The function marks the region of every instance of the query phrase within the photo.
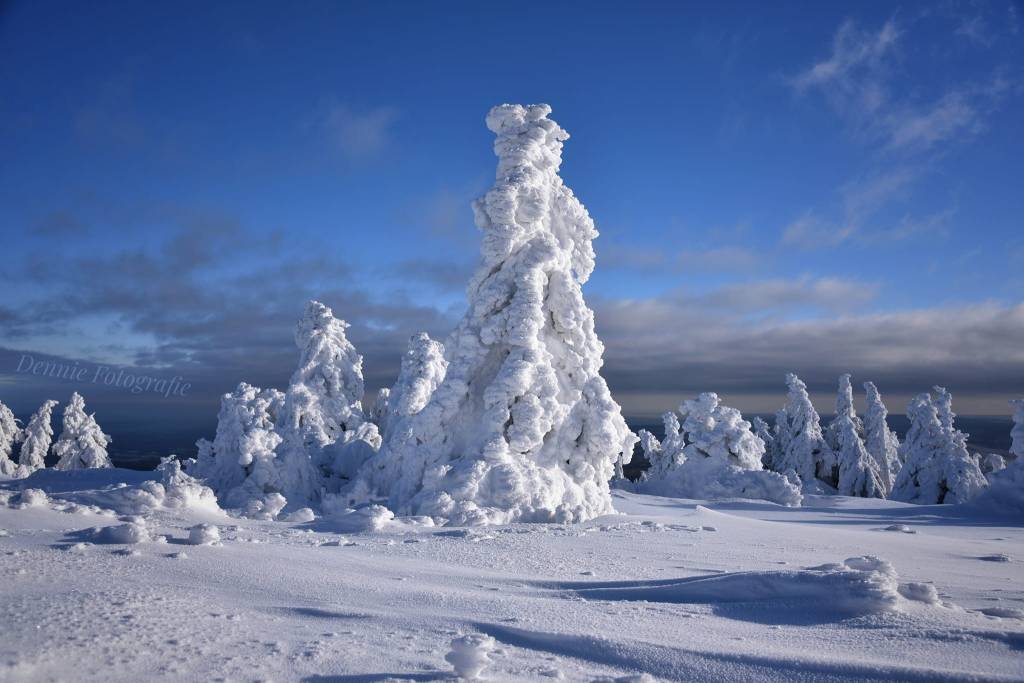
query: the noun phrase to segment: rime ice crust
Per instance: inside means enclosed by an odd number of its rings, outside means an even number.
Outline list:
[[[498,162],[495,185],[473,205],[476,224],[482,230],[481,263],[468,288],[469,310],[446,344],[447,373],[425,406],[385,443],[376,466],[399,474],[381,492],[397,512],[443,518],[454,524],[504,523],[514,521],[580,521],[613,511],[608,484],[621,453],[627,463],[635,440],[601,376],[603,348],[594,331],[594,316],[583,299],[581,287],[595,267],[592,241],[598,234],[588,213],[558,175],[562,145],[569,135],[548,117],[548,105],[500,105],[487,114],[487,127],[497,135],[494,147]]]

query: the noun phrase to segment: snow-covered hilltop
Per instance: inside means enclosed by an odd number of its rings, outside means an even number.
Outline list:
[[[376,493],[387,496],[390,505],[400,513],[427,515],[458,524],[496,523],[514,521],[579,521],[612,511],[608,482],[620,457],[628,462],[635,440],[599,372],[604,348],[594,332],[593,314],[584,301],[581,288],[595,267],[592,241],[598,234],[588,213],[558,175],[563,143],[569,135],[550,118],[548,105],[500,105],[489,112],[486,125],[497,135],[494,148],[499,159],[494,187],[474,204],[475,222],[483,233],[480,265],[468,288],[469,310],[446,344],[447,372],[425,406],[385,443],[377,459],[367,465],[398,473],[400,478],[382,483],[372,475]]]

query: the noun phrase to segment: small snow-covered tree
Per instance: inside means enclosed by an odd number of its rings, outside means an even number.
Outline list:
[[[385,430],[389,407],[390,399],[390,388],[384,387],[379,389],[372,405],[368,416],[370,421],[377,425],[379,433],[384,434]]]
[[[401,513],[429,515],[455,524],[503,523],[513,521],[580,521],[613,511],[609,487],[618,459],[628,463],[636,437],[629,430],[600,373],[604,348],[594,331],[594,315],[583,300],[582,287],[595,267],[592,241],[598,234],[587,211],[557,174],[567,133],[548,117],[550,106],[500,105],[489,112],[486,125],[498,136],[493,149],[499,158],[495,185],[473,205],[476,223],[483,233],[480,265],[468,288],[469,310],[445,345],[449,369],[429,400],[397,438],[388,440],[380,454],[385,468],[402,474],[378,490],[389,497],[389,505]]]
[[[328,487],[328,480],[335,474],[349,476],[382,444],[376,426],[367,420],[362,410],[361,402],[364,392],[361,357],[345,335],[348,324],[334,316],[330,308],[316,301],[310,301],[296,328],[295,340],[300,352],[299,366],[292,376],[276,427],[282,439],[278,458],[283,494],[293,504],[319,500]]]
[[[941,416],[940,407],[945,399],[940,393],[939,407],[928,393],[922,393],[911,400],[906,411],[911,423],[905,440],[900,447],[900,456],[904,463],[894,485],[891,499],[924,504],[967,502],[988,484],[975,459],[970,456],[963,444],[949,428]]]
[[[26,476],[39,469],[45,468],[45,458],[49,451],[53,435],[51,420],[53,408],[57,406],[59,402],[52,400],[46,400],[32,417],[24,431],[24,438],[21,448],[19,458],[18,476]]]
[[[444,357],[444,348],[442,344],[433,340],[425,333],[418,333],[410,339],[408,348],[402,360],[399,376],[388,395],[388,416],[385,422],[384,435],[385,441],[404,419],[416,414],[425,407],[439,384],[443,381],[448,365]]]
[[[97,423],[94,416],[86,413],[84,398],[78,392],[73,393],[63,416],[63,429],[52,451],[59,459],[54,469],[63,470],[101,468],[114,467],[106,450],[111,441],[109,435],[104,434]]]
[[[800,477],[805,492],[822,491],[822,484],[834,489],[838,484],[838,469],[834,454],[824,439],[819,416],[812,404],[805,383],[792,373],[786,376],[788,392],[785,408],[777,414],[776,430],[779,442],[778,457],[773,463],[775,471],[785,473],[791,470]]]
[[[885,497],[885,488],[878,465],[868,452],[862,439],[864,428],[854,408],[850,374],[844,374],[839,379],[839,388],[836,401],[836,414],[827,431],[827,441],[836,459],[838,466],[837,492],[842,495],[864,497]]]
[[[669,411],[662,415],[665,436],[663,441],[659,441],[656,436],[647,430],[643,430],[639,433],[640,443],[645,459],[649,462],[649,467],[645,472],[645,479],[662,479],[682,464],[684,459],[683,450],[685,445],[679,420],[675,412]]]
[[[1015,455],[1018,460],[1024,460],[1024,399],[1017,399],[1010,402],[1014,409],[1014,413],[1013,417],[1014,425],[1011,431],[1011,452]]]
[[[786,505],[798,505],[801,499],[800,491],[781,474],[763,470],[762,459],[765,449],[763,441],[754,434],[738,410],[722,405],[716,393],[703,393],[696,399],[684,401],[678,410],[683,419],[680,429],[678,421],[672,426],[666,416],[666,431],[669,437],[659,445],[653,435],[648,434],[641,439],[648,442],[645,451],[656,455],[657,468],[652,468],[640,486],[645,492],[691,498],[740,498],[763,499]]]
[[[195,465],[189,470],[189,474],[202,479],[214,490],[226,507],[245,507],[250,500],[260,500],[268,493],[280,493],[282,487],[275,452],[282,439],[275,429],[275,422],[284,402],[284,394],[274,389],[261,390],[242,381],[234,392],[222,396],[216,434],[212,443],[204,440],[198,443],[199,453]]]
[[[17,420],[9,408],[0,401],[0,478],[14,477],[17,467],[12,457],[14,446],[22,439],[22,432]]]
[[[936,408],[938,417],[943,429],[958,448],[963,448],[966,450],[967,439],[969,435],[959,430],[955,426],[955,421],[956,415],[952,409],[952,395],[946,388],[938,386],[934,386],[932,390],[933,394],[933,403]]]
[[[865,447],[877,464],[886,497],[891,491],[902,464],[898,455],[899,441],[896,434],[889,427],[886,420],[888,413],[877,388],[873,382],[864,382],[867,399],[867,410],[865,414]]]
[[[773,464],[777,447],[777,443],[775,435],[768,423],[761,418],[755,416],[752,420],[752,428],[755,435],[762,440],[765,445],[765,454],[762,459],[762,464],[766,470],[774,470]]]

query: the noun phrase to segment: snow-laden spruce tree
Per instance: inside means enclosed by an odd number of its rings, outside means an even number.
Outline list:
[[[22,431],[13,413],[7,406],[0,402],[0,478],[9,478],[15,475],[17,466],[12,457],[14,446],[22,439]]]
[[[765,445],[765,453],[762,459],[763,469],[774,470],[773,464],[775,457],[775,450],[777,446],[775,435],[768,423],[761,418],[755,416],[752,420],[752,428],[755,435],[762,440]]]
[[[835,456],[838,466],[837,492],[841,495],[864,497],[884,497],[886,492],[879,467],[867,450],[862,438],[864,427],[854,408],[850,374],[844,374],[839,379],[839,388],[836,401],[836,414],[827,431],[827,441]]]
[[[348,323],[335,317],[329,307],[311,300],[296,329],[295,340],[300,352],[299,366],[292,376],[276,426],[282,440],[277,450],[281,481],[281,493],[293,504],[318,501],[326,491],[336,488],[334,477],[349,479],[368,457],[380,447],[381,441],[376,425],[366,419],[361,404],[364,392],[361,357],[345,335]]]
[[[494,149],[499,159],[494,187],[473,205],[476,223],[483,233],[480,265],[468,288],[469,310],[446,344],[447,373],[429,401],[381,451],[381,464],[401,475],[381,491],[398,513],[429,515],[456,524],[502,523],[513,521],[579,521],[613,511],[608,483],[621,453],[627,462],[636,438],[629,430],[600,373],[604,348],[594,332],[594,316],[583,299],[581,287],[593,271],[595,227],[588,213],[558,175],[566,132],[548,117],[549,105],[500,105],[489,112],[486,125],[497,135]]]
[[[764,442],[751,431],[751,426],[736,409],[721,405],[719,397],[713,393],[703,393],[696,399],[683,401],[679,409],[682,418],[681,429],[676,422],[675,435],[669,432],[669,420],[665,419],[668,437],[660,445],[652,434],[646,433],[641,437],[646,456],[652,461],[652,468],[639,486],[639,490],[658,495],[705,499],[726,498],[763,499],[785,505],[798,505],[802,499],[799,489],[781,474],[763,470],[762,460],[765,450]]]
[[[86,413],[84,398],[74,391],[64,412],[62,432],[53,447],[53,454],[59,458],[54,468],[60,470],[107,468],[114,467],[106,450],[111,441],[110,437],[103,432],[97,423],[94,416]]]
[[[31,418],[28,424],[25,428],[19,458],[17,476],[24,477],[39,469],[45,468],[45,458],[50,449],[53,433],[51,422],[52,411],[59,403],[54,400],[46,400]]]
[[[777,415],[776,431],[778,444],[777,455],[773,464],[775,471],[782,473],[793,472],[800,477],[804,491],[810,493],[818,493],[833,489],[838,485],[838,469],[834,454],[826,442],[821,428],[819,416],[812,404],[805,383],[791,373],[786,376],[788,391],[786,406]]]
[[[897,435],[889,428],[887,421],[888,411],[875,384],[871,382],[864,382],[864,388],[866,393],[867,407],[864,420],[865,438],[865,447],[877,464],[886,495],[890,494],[902,464],[898,456],[899,442]]]
[[[400,428],[406,419],[422,410],[444,378],[448,365],[444,357],[444,346],[439,342],[433,340],[425,333],[418,333],[411,338],[406,352],[402,359],[400,373],[395,383],[388,393],[387,412],[383,420],[383,437],[386,441],[394,430]]]
[[[911,423],[906,438],[900,448],[900,457],[904,464],[896,480],[890,497],[896,500],[925,504],[966,502],[986,487],[987,481],[974,458],[970,456],[963,444],[944,422],[940,408],[945,398],[940,394],[938,406],[929,393],[922,393],[911,400],[906,411]]]
[[[1024,459],[1024,399],[1018,399],[1010,401],[1014,411],[1013,419],[1014,425],[1011,431],[1011,451],[1016,457],[1018,462]]]
[[[198,443],[199,455],[188,474],[201,479],[214,490],[225,507],[244,508],[252,501],[260,502],[267,494],[280,493],[283,487],[274,452],[282,440],[275,428],[275,423],[284,403],[284,394],[272,388],[261,390],[242,381],[235,391],[222,396],[215,438],[212,443],[204,439]]]
[[[664,479],[671,472],[683,464],[684,458],[683,451],[685,444],[678,417],[675,412],[669,411],[662,415],[665,436],[663,441],[659,441],[655,435],[646,430],[641,430],[638,435],[644,456],[650,465],[644,473],[644,479],[657,480]]]

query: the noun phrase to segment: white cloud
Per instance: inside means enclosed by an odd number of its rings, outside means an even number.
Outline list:
[[[397,110],[390,107],[378,107],[363,111],[357,111],[344,104],[335,104],[328,107],[323,117],[322,125],[331,144],[345,155],[351,157],[365,157],[381,151],[389,143],[392,127],[398,116]]]

